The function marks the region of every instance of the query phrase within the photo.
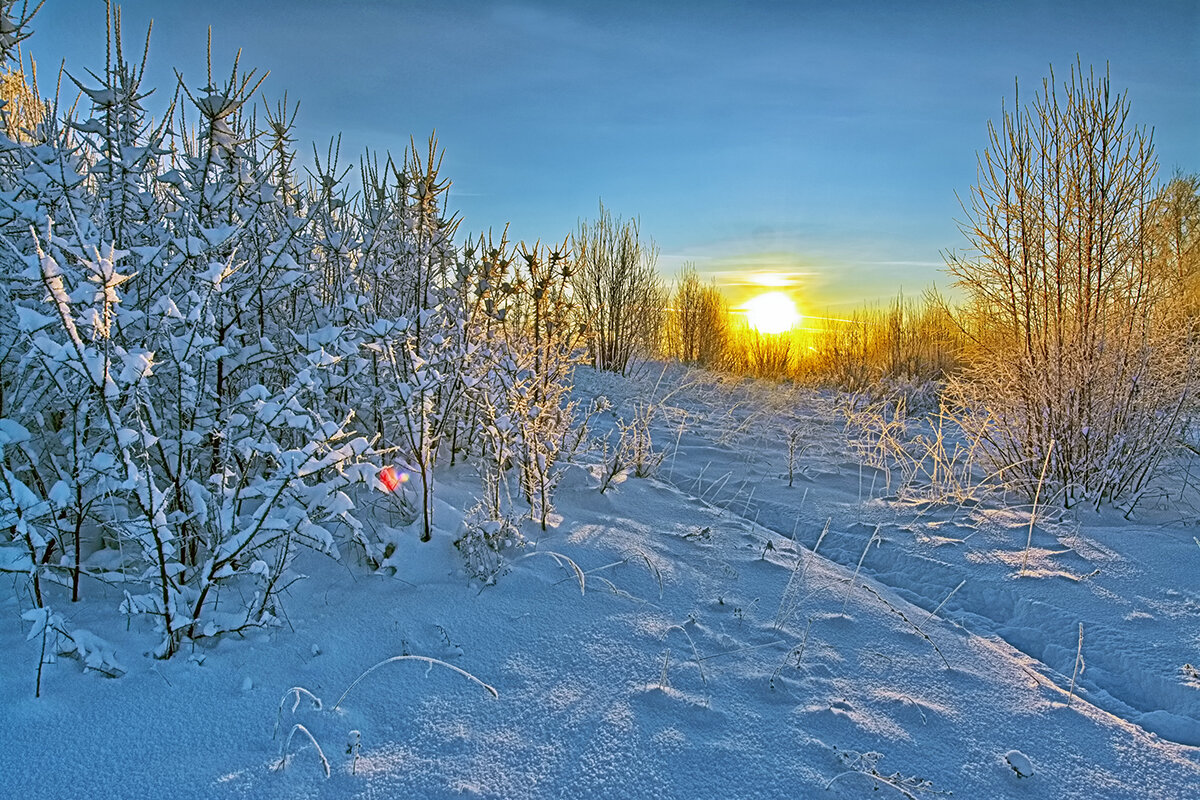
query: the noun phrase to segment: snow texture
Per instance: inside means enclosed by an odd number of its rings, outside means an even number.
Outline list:
[[[471,468],[441,469],[433,541],[419,542],[419,525],[382,532],[385,518],[370,521],[395,548],[379,571],[341,565],[309,551],[300,559],[309,579],[285,594],[288,625],[194,643],[184,659],[154,660],[155,637],[141,625],[121,626],[82,604],[74,621],[110,641],[127,672],[118,680],[101,679],[61,662],[45,667],[42,699],[32,698],[40,640],[10,624],[0,645],[0,780],[7,796],[338,797],[863,797],[873,788],[920,797],[1185,798],[1200,796],[1200,694],[1180,667],[1197,662],[1200,552],[1187,529],[1149,511],[1137,522],[1092,513],[1037,522],[1029,570],[1019,578],[1029,510],[985,503],[960,508],[914,504],[887,494],[883,477],[853,461],[828,397],[750,383],[701,382],[673,395],[671,405],[692,420],[681,433],[662,416],[652,434],[668,447],[658,472],[601,491],[584,455],[565,471],[556,497],[562,524],[545,532],[525,520],[526,552],[560,556],[515,559],[491,587],[469,578],[454,543],[475,489]],[[605,427],[632,413],[650,388],[581,369],[575,396],[616,398]],[[809,442],[789,489],[784,412],[802,416]],[[1067,706],[1079,621],[1084,624],[1086,667]],[[495,688],[498,698],[441,664],[399,655],[437,659]]]

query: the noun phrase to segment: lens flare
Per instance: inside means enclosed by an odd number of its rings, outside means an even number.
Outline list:
[[[391,466],[386,466],[379,471],[378,477],[385,491],[389,492],[393,492],[400,486],[408,481],[410,475],[406,472],[397,470]]]

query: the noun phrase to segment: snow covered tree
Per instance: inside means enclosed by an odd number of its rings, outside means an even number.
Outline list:
[[[234,68],[223,86],[212,81],[189,98],[202,121],[197,138],[177,134],[167,143],[165,126],[146,123],[141,73],[124,61],[119,15],[109,12],[109,60],[103,73],[79,84],[92,105],[85,120],[43,121],[36,142],[8,147],[0,171],[0,259],[4,307],[0,382],[3,478],[0,513],[22,555],[3,559],[29,569],[34,603],[42,605],[44,580],[69,581],[78,600],[80,573],[102,573],[125,586],[124,614],[149,614],[164,635],[158,653],[169,657],[186,637],[210,636],[276,621],[278,592],[296,577],[289,567],[299,545],[337,554],[333,527],[357,529],[346,488],[376,480],[369,442],[350,431],[351,416],[333,408],[322,375],[337,360],[291,331],[315,326],[317,278],[305,239],[308,217],[296,217],[272,182],[277,167],[260,158],[241,110],[258,84]],[[245,602],[217,604],[227,587]]]
[[[279,623],[281,592],[300,576],[291,567],[303,547],[337,557],[345,543],[361,546],[371,562],[379,556],[355,515],[355,489],[395,489],[381,479],[379,460],[386,455],[416,477],[413,511],[424,540],[432,538],[434,470],[442,453],[485,459],[483,474],[515,475],[532,518],[547,525],[558,459],[573,412],[567,393],[580,334],[570,296],[571,260],[560,250],[499,247],[461,253],[454,241],[458,220],[447,213],[436,138],[423,153],[413,144],[402,163],[364,158],[360,193],[351,190],[335,139],[323,159],[316,150],[306,186],[293,175],[295,109],[284,99],[259,122],[253,103],[263,78],[234,62],[224,79],[210,65],[199,87],[182,76],[157,123],[146,108],[149,34],[137,60],[127,60],[119,12],[108,6],[105,68],[72,77],[84,101],[67,115],[42,106],[20,72],[9,68],[0,86],[0,204],[0,562],[0,571],[25,574],[35,629],[72,640],[66,622],[48,606],[63,586],[78,601],[92,578],[121,588],[120,613],[149,619],[162,635],[156,655],[169,657],[188,641]],[[0,3],[0,43],[11,56],[31,15]]]
[[[366,209],[372,224],[369,251],[371,257],[361,261],[360,284],[371,290],[371,312],[363,321],[363,342],[371,351],[372,375],[378,375],[373,400],[395,414],[389,425],[377,421],[385,446],[395,447],[407,470],[419,480],[422,542],[432,539],[434,471],[443,437],[452,425],[464,388],[463,375],[471,344],[457,333],[463,328],[463,299],[454,290],[456,250],[453,240],[458,220],[445,216],[443,199],[450,183],[439,178],[441,159],[435,136],[430,138],[424,158],[413,143],[401,167],[388,160],[391,185],[384,187],[377,179],[366,189]]]

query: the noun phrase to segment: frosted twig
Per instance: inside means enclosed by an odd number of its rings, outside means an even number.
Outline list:
[[[795,665],[798,670],[801,665],[803,657],[806,647],[813,620],[811,616],[807,623],[800,645],[787,653],[776,668],[769,680],[769,686],[773,691],[775,687],[775,681],[781,673],[789,658],[794,655],[796,659]]]
[[[871,545],[877,541],[880,525],[876,525],[875,529],[868,541],[861,555],[847,589],[841,614],[845,615],[848,604],[849,598],[864,560]],[[881,539],[878,540],[882,543]]]
[[[1072,699],[1078,675],[1087,667],[1082,657],[1083,631],[1083,625],[1079,622],[1079,627],[1077,651],[1072,678],[1068,695],[1067,706],[1069,709]]]
[[[901,611],[890,603],[872,587],[865,583],[861,586],[873,595],[887,608],[898,616],[911,627],[916,634],[927,641],[933,648],[942,660],[947,670],[951,668],[949,663],[940,649],[927,634],[917,626]]]
[[[784,643],[783,639],[757,645],[752,645],[714,654],[700,658],[699,661],[703,661],[725,656],[733,655],[739,653],[773,646]]]
[[[396,662],[408,660],[420,661],[427,664],[431,667],[435,665],[442,666],[459,674],[479,685],[493,696],[493,698],[498,698],[498,693],[496,689],[465,670],[441,660],[429,657],[416,655],[397,655],[384,660],[369,668],[353,681],[340,697],[333,707],[333,710],[337,710],[347,695],[368,675],[384,665]]]
[[[513,560],[513,564],[536,555],[545,555],[552,558],[562,567],[564,561],[574,572],[580,586],[581,591],[581,595],[585,594],[586,574],[573,560],[563,554],[548,550],[534,550],[523,555]]]
[[[659,598],[662,599],[664,590],[664,584],[661,572],[657,566],[653,564],[648,556],[644,553],[639,552],[639,553],[647,565],[647,566],[656,577],[659,588]]]
[[[297,731],[299,731],[306,735],[312,743],[321,761],[326,778],[331,777],[331,771],[329,762],[319,744],[309,730],[302,724],[296,723],[292,728],[281,748],[279,761],[275,765],[275,770],[283,770],[286,766],[286,753],[292,738]]]
[[[629,563],[627,558],[601,566],[584,571],[584,575],[591,575],[614,567],[623,565]],[[554,585],[560,584],[575,577],[576,576],[572,575],[557,581]],[[536,552],[550,552],[548,551],[533,551],[525,555],[532,555]]]
[[[294,715],[299,706],[302,696],[307,696],[312,700],[313,706],[316,710],[322,710],[322,701],[316,696],[304,687],[295,686],[288,689],[282,696],[280,700],[277,712],[277,718],[272,737],[273,739],[277,737],[281,724],[283,710],[287,700],[290,696],[294,696],[295,699],[292,706],[292,712]]]
[[[805,582],[806,575],[824,538],[829,530],[832,518],[828,518],[822,531],[813,549],[806,560],[799,554],[780,600],[780,606],[774,624],[775,630],[780,630],[795,611],[800,601],[800,591]],[[803,560],[804,566],[797,581],[797,573]],[[795,527],[792,536],[794,542]]]
[[[848,751],[839,751],[839,756],[847,766],[847,770],[835,776],[826,783],[827,790],[838,780],[847,776],[859,774],[869,777],[873,782],[873,789],[877,790],[881,784],[890,787],[909,800],[918,800],[915,792],[943,795],[951,795],[950,791],[941,791],[934,789],[930,780],[916,776],[905,776],[901,773],[884,774],[879,771],[877,764],[884,756],[877,752],[862,752]]]
[[[693,652],[694,660],[698,668],[702,682],[707,688],[707,682],[702,663],[703,659],[699,655],[694,641],[686,629],[679,625],[672,625],[665,631],[669,634],[673,630],[680,630],[688,640]]]
[[[1027,539],[1027,543],[1023,557],[1020,575],[1025,575],[1031,546],[1033,529],[1036,519],[1037,506],[1041,490],[1044,480],[1051,454],[1055,445],[1055,440],[1051,439],[1046,454],[1038,484],[1035,490]]]
[[[918,627],[922,628],[928,623],[931,618],[935,616],[954,594],[964,586],[966,582],[965,578],[940,602],[936,608],[931,611]]]
[[[733,472],[727,472],[715,481],[708,489],[703,491],[700,497],[701,501],[716,504],[716,496],[731,476]],[[708,500],[707,496],[710,491],[713,493],[713,500]]]

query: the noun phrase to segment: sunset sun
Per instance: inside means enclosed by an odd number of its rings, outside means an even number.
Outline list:
[[[743,306],[749,326],[761,334],[776,334],[790,330],[800,322],[801,316],[793,300],[785,292],[773,291],[761,294],[747,301]]]

